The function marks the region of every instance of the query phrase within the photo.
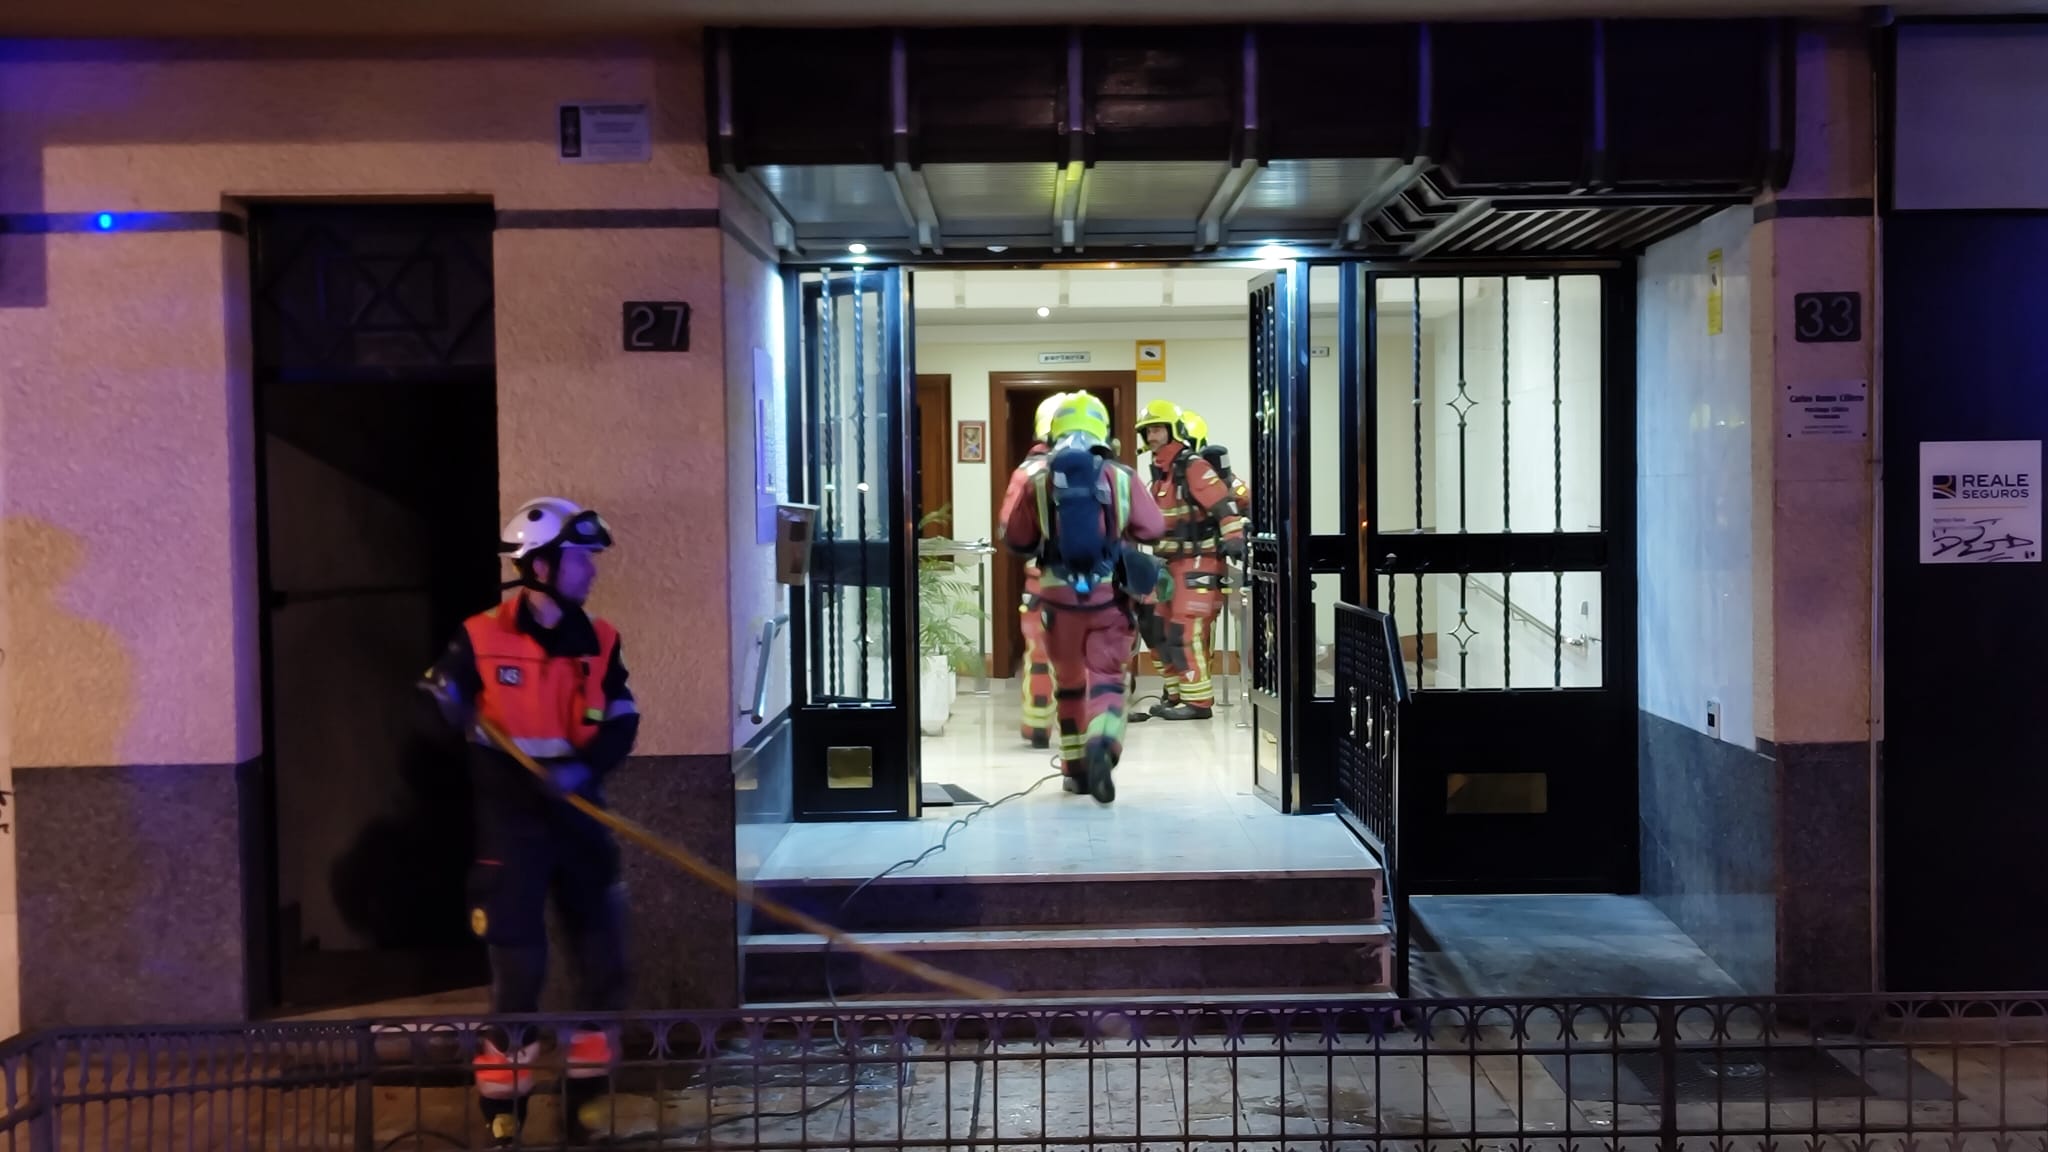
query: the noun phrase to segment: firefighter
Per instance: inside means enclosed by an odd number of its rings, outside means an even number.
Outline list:
[[[1149,555],[1130,546],[1158,541],[1165,527],[1159,508],[1134,471],[1110,454],[1108,413],[1100,401],[1082,392],[1066,395],[1050,419],[1048,452],[1025,462],[1012,475],[999,518],[1003,541],[1012,551],[1036,557],[1040,575],[1039,599],[1054,676],[1064,788],[1071,793],[1086,792],[1105,805],[1115,798],[1113,771],[1120,757],[1125,727],[1125,686],[1133,648],[1129,590],[1158,583]]]
[[[492,973],[491,1008],[494,1014],[537,1013],[548,959],[544,908],[551,890],[576,956],[577,1010],[610,1013],[625,1009],[627,975],[623,945],[623,897],[618,846],[605,829],[561,800],[569,793],[600,803],[603,778],[633,750],[639,721],[615,627],[584,609],[595,575],[594,557],[613,543],[602,517],[565,499],[545,497],[521,505],[501,532],[501,549],[515,565],[517,594],[468,620],[421,683],[443,720],[467,736],[478,851],[469,882],[471,930],[486,943]],[[495,1030],[483,1038],[473,1071],[493,1145],[515,1144],[533,1086],[539,1039]],[[601,1030],[584,1028],[570,1034],[564,1072],[565,1121],[572,1139],[588,1139],[580,1113],[608,1092],[614,1042]],[[545,785],[490,743],[480,730],[479,720],[489,720],[550,773]]]
[[[1162,700],[1151,713],[1166,720],[1208,719],[1213,713],[1214,688],[1208,670],[1207,632],[1221,611],[1226,556],[1242,557],[1244,545],[1244,521],[1229,486],[1206,459],[1195,452],[1181,409],[1169,401],[1150,401],[1137,422],[1137,431],[1151,451],[1152,492],[1164,516],[1167,531],[1156,550],[1166,564],[1168,579],[1163,606],[1165,617],[1164,644],[1157,650],[1168,676]]]
[[[1189,434],[1192,446],[1224,480],[1236,501],[1239,514],[1249,520],[1251,513],[1251,492],[1248,482],[1232,467],[1227,447],[1210,443],[1209,428],[1205,420],[1192,410],[1183,410],[1183,422]]]
[[[1055,717],[1054,682],[1052,667],[1045,643],[1045,629],[1038,608],[1040,576],[1035,558],[1026,558],[1024,565],[1025,582],[1020,609],[1020,621],[1025,647],[1025,672],[1022,678],[1022,736],[1034,749],[1048,749]],[[1051,418],[1067,395],[1055,392],[1040,403],[1034,417],[1033,442],[1025,457],[1027,461],[1043,456],[1049,448]]]
[[[1192,410],[1182,409],[1182,420],[1188,435],[1189,446],[1207,462],[1223,480],[1231,492],[1239,514],[1246,521],[1244,530],[1248,537],[1251,530],[1251,495],[1249,485],[1241,474],[1232,468],[1228,448],[1209,441],[1209,428],[1205,419]],[[1205,621],[1202,631],[1203,651],[1213,659],[1216,650],[1214,640],[1217,616]],[[1222,588],[1223,598],[1227,603],[1230,589],[1227,567]]]

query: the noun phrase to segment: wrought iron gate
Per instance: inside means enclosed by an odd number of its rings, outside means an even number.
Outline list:
[[[1365,552],[1373,571],[1372,602],[1395,619],[1414,694],[1408,717],[1401,822],[1410,891],[1634,891],[1636,884],[1635,452],[1630,270],[1610,268],[1568,273],[1368,277],[1373,349],[1367,357],[1369,507]]]
[[[915,663],[912,575],[912,439],[906,432],[913,407],[907,360],[907,279],[898,268],[857,268],[806,274],[795,287],[801,382],[791,408],[792,484],[799,501],[816,507],[810,577],[792,619],[793,794],[798,819],[914,816],[918,810],[913,680]]]
[[[1247,696],[1253,710],[1254,784],[1260,793],[1285,812],[1302,807],[1294,761],[1298,744],[1302,649],[1301,540],[1295,529],[1297,489],[1295,457],[1298,452],[1301,372],[1297,371],[1294,309],[1302,278],[1291,271],[1274,271],[1251,281],[1249,292],[1249,343],[1252,420],[1252,505],[1244,568],[1250,603],[1250,681]]]

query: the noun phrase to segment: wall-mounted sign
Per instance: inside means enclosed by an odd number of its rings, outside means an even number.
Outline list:
[[[1042,364],[1072,364],[1089,363],[1091,359],[1091,353],[1084,351],[1072,351],[1068,352],[1043,352],[1039,354],[1038,361]]]
[[[651,136],[649,106],[644,103],[565,103],[558,106],[558,156],[561,161],[574,163],[640,163],[651,161]]]
[[[1709,335],[1721,335],[1724,328],[1723,303],[1723,253],[1719,248],[1708,252],[1707,331]]]
[[[1815,292],[1794,294],[1795,342],[1855,342],[1861,339],[1861,292]]]
[[[1166,349],[1164,340],[1141,340],[1136,342],[1136,381],[1143,383],[1160,383],[1166,381]]]
[[[631,352],[689,351],[690,306],[686,303],[667,301],[627,301],[624,305],[624,350]]]
[[[2040,441],[1924,442],[1920,444],[1920,561],[1924,564],[2041,562]]]
[[[1783,390],[1780,424],[1786,439],[1862,440],[1868,437],[1868,381],[1853,381],[1807,386],[1786,385]]]

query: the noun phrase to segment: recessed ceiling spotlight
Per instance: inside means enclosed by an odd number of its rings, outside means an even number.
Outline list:
[[[1001,244],[987,245],[987,251],[999,254],[1008,251],[1008,246]]]
[[[1037,315],[1041,318],[1049,317],[1050,313],[1049,307],[1041,306],[1037,309]]]
[[[865,254],[869,248],[863,243],[859,242],[855,242],[848,245],[848,251],[855,255]]]

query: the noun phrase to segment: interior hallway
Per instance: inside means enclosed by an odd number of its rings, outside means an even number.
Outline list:
[[[978,816],[911,874],[981,878],[1044,876],[1206,875],[1250,871],[1271,875],[1301,875],[1375,867],[1372,857],[1334,815],[1285,816],[1252,793],[1251,748],[1250,708],[1233,688],[1235,702],[1207,721],[1151,721],[1131,726],[1117,781],[1117,800],[1108,806],[1062,791],[1057,778]],[[1030,749],[1018,732],[1020,704],[1016,682],[996,680],[984,698],[967,681],[942,735],[922,739],[923,781],[954,785],[985,801],[996,802],[1055,772],[1051,752]],[[928,808],[917,821],[801,824],[792,827],[763,864],[758,881],[869,877],[937,843],[949,825],[976,810],[971,804]],[[1140,696],[1158,693],[1158,678],[1140,678]]]

